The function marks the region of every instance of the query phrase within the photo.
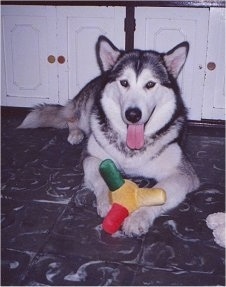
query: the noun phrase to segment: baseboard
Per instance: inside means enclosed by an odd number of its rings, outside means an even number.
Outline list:
[[[219,136],[224,137],[225,135],[225,121],[221,120],[203,120],[199,121],[189,120],[188,123],[188,132],[192,131],[192,133],[198,134],[202,133],[201,134],[209,136]],[[22,117],[26,115],[33,108],[21,107],[15,107],[1,106],[1,117],[17,117],[21,116]]]
[[[192,132],[193,134],[211,136],[216,136],[225,137],[225,121],[221,120],[205,120],[197,121],[189,120],[188,123],[188,132]]]

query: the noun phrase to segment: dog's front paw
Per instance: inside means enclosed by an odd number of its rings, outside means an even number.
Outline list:
[[[147,211],[143,209],[139,209],[128,216],[125,220],[122,227],[123,231],[126,235],[131,237],[134,236],[139,236],[148,232],[149,228],[152,223],[152,222],[149,217],[149,215]]]
[[[106,216],[108,213],[111,207],[110,204],[97,204],[97,212],[99,216],[103,218],[106,217]]]
[[[84,136],[83,132],[79,130],[75,130],[71,131],[67,139],[68,141],[71,145],[78,144],[83,140]]]
[[[111,206],[108,199],[107,199],[103,197],[104,198],[97,199],[97,212],[100,217],[106,217],[106,216],[108,213],[111,207]]]

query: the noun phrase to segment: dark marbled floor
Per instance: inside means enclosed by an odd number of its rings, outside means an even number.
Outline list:
[[[223,211],[225,206],[224,130],[218,130],[198,128],[189,128],[188,137],[184,147],[202,182],[202,186],[199,190],[188,195],[185,201],[175,209],[158,218],[147,234],[138,238],[127,238],[120,231],[113,236],[105,234],[101,227],[102,219],[97,216],[95,208],[95,201],[93,195],[86,189],[82,185],[83,174],[80,159],[84,144],[72,147],[66,140],[68,131],[49,129],[23,130],[14,129],[24,117],[24,111],[16,109],[2,109],[2,156],[1,160],[2,168],[2,189],[1,210],[2,214],[1,253],[2,260],[1,285],[52,286],[66,285],[79,286],[87,285],[114,286],[144,286],[183,285],[198,286],[225,285],[225,250],[217,245],[214,241],[211,230],[206,226],[206,217],[211,213]],[[136,178],[136,182],[143,186],[147,186],[151,184],[147,179]]]

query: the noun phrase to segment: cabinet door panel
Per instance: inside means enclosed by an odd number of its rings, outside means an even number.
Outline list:
[[[46,49],[41,49],[41,45],[43,41],[40,37],[39,33],[45,26],[43,19],[35,19],[36,21],[30,17],[26,17],[26,21],[23,17],[17,16],[15,17],[11,16],[6,17],[4,22],[6,35],[5,41],[8,48],[6,56],[6,61],[8,72],[8,88],[9,94],[16,94],[21,95],[31,94],[29,90],[32,90],[32,96],[36,96],[41,91],[40,95],[45,89],[46,83],[46,71],[40,63],[38,58],[44,58],[43,55]],[[26,50],[24,45],[26,41]]]
[[[1,105],[3,106],[7,106],[7,99],[6,94],[7,96],[6,83],[6,73],[4,57],[5,56],[4,49],[3,41],[1,41]]]
[[[216,8],[211,8],[210,12],[209,31],[208,43],[207,60],[206,70],[205,87],[204,93],[203,104],[202,118],[206,119],[210,119],[225,120],[225,36],[225,13],[224,9]],[[209,69],[208,67],[208,63],[215,63],[215,69]]]
[[[48,10],[44,8],[40,9],[29,7],[22,9],[22,7],[13,6],[3,8],[3,35],[4,54],[3,59],[5,67],[6,79],[6,101],[7,105],[31,106],[41,102],[58,102],[56,84],[57,77],[56,74],[57,70],[56,67],[50,65],[47,60],[48,56],[48,52],[54,53],[51,47],[55,41],[56,34],[55,25],[55,19],[51,22],[51,12],[54,12],[54,8]]]
[[[96,51],[95,47],[97,40],[100,35],[105,35],[120,48],[124,48],[124,26],[125,8],[101,7],[59,7],[58,12],[58,28],[59,26],[58,41],[59,45],[58,54],[62,54],[66,55],[67,61],[67,69],[64,65],[59,66],[60,80],[60,84],[59,88],[61,103],[64,104],[68,99],[72,99],[83,87],[87,83],[92,79],[100,74],[100,70],[97,63],[96,56]],[[66,84],[64,79],[68,79],[68,87],[64,85]]]
[[[209,9],[179,8],[136,8],[135,14],[136,20],[135,43],[135,48],[152,49],[161,52],[166,52],[178,44],[184,41],[188,41],[190,45],[190,49],[186,63],[178,79],[182,94],[185,104],[189,111],[189,119],[200,120],[201,116],[202,99],[204,82],[204,71],[206,56],[208,25]]]

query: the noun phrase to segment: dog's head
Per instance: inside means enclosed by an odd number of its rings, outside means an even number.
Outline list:
[[[108,83],[105,88],[105,98],[108,101],[103,100],[103,105],[107,110],[110,118],[112,113],[112,120],[121,120],[127,130],[127,145],[132,149],[139,149],[143,147],[145,137],[155,133],[170,121],[177,111],[178,107],[178,101],[180,101],[180,106],[182,106],[179,89],[176,80],[186,60],[188,52],[189,46],[188,42],[183,42],[175,47],[167,53],[160,53],[153,51],[148,51],[134,50],[130,52],[121,51],[114,46],[106,37],[101,36],[97,43],[97,55],[99,64],[102,72],[108,73]],[[111,104],[110,111],[107,105]]]

